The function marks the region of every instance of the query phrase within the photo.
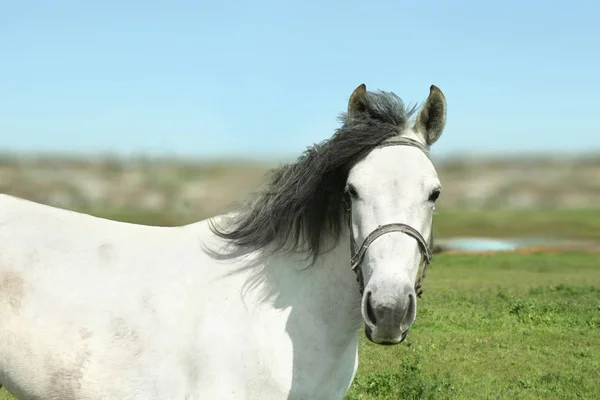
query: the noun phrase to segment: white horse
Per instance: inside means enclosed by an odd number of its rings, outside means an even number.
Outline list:
[[[410,119],[416,108],[407,109],[394,93],[368,92],[363,84],[353,92],[340,129],[329,139],[307,150],[295,163],[274,170],[264,188],[239,212],[179,227],[153,227],[117,222],[42,205],[4,195],[0,196],[0,383],[20,399],[66,400],[131,399],[342,399],[351,384],[357,370],[358,331],[364,321],[367,338],[378,344],[399,344],[415,320],[421,268],[431,260],[429,245],[434,204],[440,192],[440,182],[426,151],[442,134],[446,117],[446,101],[441,91],[434,85],[414,122]]]

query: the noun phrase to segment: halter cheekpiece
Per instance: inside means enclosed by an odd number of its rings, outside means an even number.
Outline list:
[[[350,262],[352,270],[356,273],[361,295],[364,290],[364,283],[361,265],[365,255],[370,245],[378,238],[386,234],[394,232],[400,232],[408,235],[416,240],[419,246],[423,259],[419,266],[419,270],[415,286],[416,295],[420,298],[422,294],[422,281],[425,276],[425,269],[432,261],[433,256],[432,249],[432,243],[428,244],[419,231],[408,225],[403,223],[391,223],[379,226],[366,237],[361,246],[357,250],[357,244],[353,233],[352,214],[350,204],[351,200],[347,197],[348,209],[348,224],[350,232],[351,258]],[[418,148],[428,156],[428,149],[416,140],[402,137],[396,137],[381,144],[377,148],[393,146],[409,146]],[[430,238],[433,239],[433,233]]]

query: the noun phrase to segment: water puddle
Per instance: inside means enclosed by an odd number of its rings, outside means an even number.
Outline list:
[[[435,247],[435,252],[466,252],[470,253],[487,252],[507,252],[531,249],[542,249],[567,251],[571,250],[586,251],[592,251],[596,252],[600,251],[600,243],[592,241],[586,240],[560,239],[539,237],[517,238],[497,238],[475,237],[458,237],[460,238],[440,239],[436,240]]]

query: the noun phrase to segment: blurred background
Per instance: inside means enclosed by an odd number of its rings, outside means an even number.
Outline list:
[[[267,169],[295,159],[306,147],[331,137],[353,89],[364,81],[368,89],[393,91],[409,103],[422,103],[433,83],[442,89],[449,103],[446,131],[431,151],[443,185],[435,226],[440,246],[452,239],[475,237],[526,241],[536,245],[545,240],[584,240],[591,249],[600,237],[600,133],[597,122],[597,95],[600,91],[600,30],[596,21],[600,6],[591,2],[461,2],[256,1],[252,2],[132,1],[77,2],[61,1],[3,2],[0,17],[0,191],[39,202],[119,220],[158,225],[180,225],[227,211],[256,188]],[[487,242],[481,246],[515,245]]]

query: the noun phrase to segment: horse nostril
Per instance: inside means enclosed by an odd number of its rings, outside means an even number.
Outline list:
[[[373,310],[371,303],[371,292],[368,292],[367,295],[366,302],[366,306],[367,316],[373,325],[375,325],[377,321],[377,319]]]
[[[410,326],[414,320],[416,312],[416,301],[415,297],[412,293],[408,295],[409,299],[408,305],[405,316],[404,315],[403,322],[406,324]]]

